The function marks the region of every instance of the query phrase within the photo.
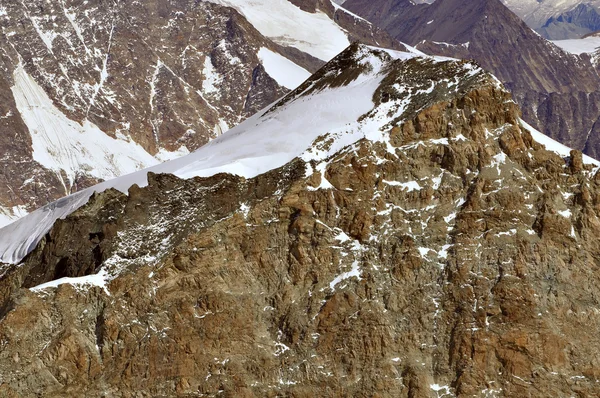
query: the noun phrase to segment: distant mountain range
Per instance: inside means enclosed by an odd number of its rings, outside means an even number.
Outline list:
[[[599,10],[600,4],[599,0],[546,0],[542,1],[532,0],[502,0],[505,5],[518,15],[533,29],[546,38],[552,40],[576,39],[588,34],[600,30],[600,14]]]
[[[581,38],[589,34],[600,30],[600,14],[597,8],[587,4],[580,4],[571,10],[552,17],[543,25],[535,30],[546,38],[554,40],[576,39]]]

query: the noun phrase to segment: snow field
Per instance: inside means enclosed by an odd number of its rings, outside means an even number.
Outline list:
[[[315,13],[306,12],[286,0],[208,0],[214,3],[234,8],[244,16],[260,33],[281,45],[294,47],[327,62],[346,48],[350,43],[346,34],[338,25],[325,14],[319,11]]]

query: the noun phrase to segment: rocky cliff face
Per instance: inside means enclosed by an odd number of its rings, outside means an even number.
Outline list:
[[[375,2],[359,0],[349,0],[343,5],[387,29],[394,37],[413,45],[427,53],[476,60],[497,76],[511,92],[523,111],[524,119],[548,135],[574,148],[585,151],[589,155],[598,157],[600,149],[597,132],[597,122],[600,115],[600,81],[596,68],[588,55],[577,56],[565,53],[536,34],[498,0],[467,2],[452,0],[439,0],[431,5],[414,5],[409,1],[402,0]],[[385,8],[379,8],[380,2]]]
[[[264,115],[274,118],[349,85],[364,86],[376,81],[371,108],[353,124],[332,127],[299,158],[251,179],[224,174],[186,180],[167,175],[150,175],[147,188],[132,187],[127,195],[111,189],[92,197],[89,203],[58,223],[18,266],[4,264],[1,277],[0,390],[4,396],[25,396],[40,393],[48,397],[71,395],[118,397],[165,396],[387,396],[410,397],[451,396],[598,396],[599,350],[598,284],[600,176],[575,150],[563,158],[535,141],[544,137],[521,122],[516,104],[494,78],[470,63],[394,54],[352,46]],[[343,97],[350,113],[357,98]],[[348,140],[357,127],[363,138]]]
[[[120,2],[55,0],[51,1],[5,2],[0,5],[0,92],[3,100],[0,105],[0,153],[3,187],[0,194],[0,225],[53,200],[101,181],[125,174],[192,151],[287,93],[350,43],[350,38],[373,44],[398,47],[393,39],[370,25],[330,5],[326,15],[319,7],[305,12],[284,0],[288,14],[273,12],[270,21],[292,16],[304,22],[302,34],[326,46],[331,38],[321,35],[320,27],[327,26],[337,39],[325,53],[301,45],[301,40],[283,36],[277,29],[285,24],[261,31],[264,25],[248,19],[231,3],[183,0],[171,1]],[[287,68],[283,78],[276,71]]]

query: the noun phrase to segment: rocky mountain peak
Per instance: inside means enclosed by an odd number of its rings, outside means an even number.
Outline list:
[[[355,43],[319,70],[303,84],[269,109],[258,114],[208,145],[185,157],[147,169],[155,173],[170,173],[183,177],[206,176],[221,171],[252,177],[271,168],[280,166],[303,153],[319,135],[328,133],[328,129],[346,125],[347,130],[336,135],[338,143],[332,147],[337,148],[364,137],[368,133],[384,139],[376,133],[392,120],[401,119],[434,102],[465,89],[465,85],[492,78],[472,63],[439,58],[420,58],[415,54],[378,49]],[[126,192],[133,183],[143,187],[147,182],[146,171],[142,171],[100,184],[48,205],[1,230],[8,237],[0,243],[3,261],[19,261],[41,238],[57,219],[62,218],[84,204],[91,195],[113,187]],[[314,115],[307,123],[297,116],[308,112]],[[345,101],[337,96],[356,96],[356,101]],[[282,135],[281,127],[287,121],[288,134]],[[329,98],[328,109],[323,109],[323,98]],[[255,162],[256,153],[261,153],[262,162]],[[412,79],[399,84],[394,79]],[[446,68],[439,68],[437,64],[447,64]],[[399,68],[402,73],[391,73]],[[376,93],[381,93],[381,98],[375,98]],[[341,114],[335,117],[336,110]],[[368,113],[369,117],[360,118]]]
[[[0,288],[1,393],[9,397],[41,393],[49,397],[69,395],[127,396],[134,393],[156,396],[414,396],[561,396],[577,390],[583,396],[598,395],[596,353],[600,324],[589,303],[596,303],[598,246],[600,184],[597,163],[554,142],[520,120],[518,107],[498,80],[472,62],[385,50],[354,44],[279,102],[186,157],[85,191],[32,214],[0,233],[4,260]],[[7,249],[6,239],[27,231],[39,240]]]
[[[587,54],[577,55],[567,53],[538,35],[498,1],[491,0],[483,2],[463,2],[451,0],[439,0],[430,5],[406,6],[407,2],[398,2],[405,5],[399,13],[378,15],[374,10],[391,3],[386,1],[364,2],[357,0],[349,0],[343,4],[352,11],[371,19],[372,22],[385,28],[397,39],[408,43],[427,53],[466,59],[475,59],[486,69],[492,71],[512,93],[515,100],[522,107],[524,119],[544,133],[571,147],[581,150],[592,156],[597,155],[598,129],[600,81],[595,66],[596,61]]]

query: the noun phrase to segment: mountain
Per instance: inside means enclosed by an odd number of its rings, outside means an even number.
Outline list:
[[[589,6],[596,10],[600,7],[600,2],[597,0],[545,0],[541,1],[537,0],[502,0],[503,3],[526,22],[532,29],[537,30],[550,23],[559,22],[555,28],[559,28],[556,33],[563,33],[570,30],[576,31],[578,27],[586,27],[585,17],[580,19],[577,12],[573,13],[574,10],[578,9],[583,12],[581,16],[593,14],[588,7]],[[550,39],[560,39],[563,37],[556,37],[552,36],[553,30],[548,31]],[[564,19],[570,15],[572,19],[568,21]],[[577,38],[582,36],[572,37],[567,38]],[[557,21],[560,17],[563,21]]]
[[[581,150],[596,158],[600,153],[600,134],[598,120],[600,113],[600,80],[595,65],[587,54],[579,56],[565,52],[536,34],[498,0],[487,0],[467,3],[457,0],[439,0],[430,5],[415,5],[407,0],[385,0],[379,1],[349,0],[343,6],[386,29],[395,37],[427,53],[466,59],[474,59],[497,76],[511,92],[522,109],[524,119],[547,135],[571,147]]]
[[[521,121],[518,108],[498,80],[472,62],[387,51],[354,44],[278,102],[193,153],[156,168],[107,182],[89,191],[63,199],[0,231],[5,260],[0,281],[0,363],[2,396],[293,396],[569,396],[597,396],[599,321],[597,312],[600,221],[598,163],[552,141]],[[20,252],[5,240],[27,237],[22,226],[41,239]],[[63,215],[47,232],[36,227],[41,213],[48,220]]]
[[[541,27],[536,31],[546,38],[556,40],[577,39],[594,32],[600,30],[600,13],[596,8],[588,4],[580,4],[571,10],[551,18]]]
[[[158,0],[147,2],[124,2],[58,0],[3,2],[0,6],[0,123],[3,133],[0,142],[1,175],[4,189],[0,190],[0,226],[40,206],[101,181],[132,172],[193,151],[296,87],[327,61],[357,39],[368,44],[402,48],[390,37],[367,22],[327,2],[306,2],[302,9],[285,0],[256,0],[249,9],[246,2],[226,1]]]

